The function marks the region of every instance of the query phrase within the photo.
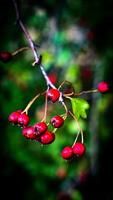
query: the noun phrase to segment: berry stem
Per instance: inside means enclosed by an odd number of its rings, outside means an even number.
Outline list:
[[[82,91],[78,93],[70,92],[72,93],[67,94],[63,94],[64,97],[68,98],[73,95],[74,96],[80,96],[84,94],[93,93],[99,92],[98,91],[98,89],[91,89],[93,90]]]
[[[44,112],[44,116],[42,120],[43,123],[43,121],[46,122],[47,114],[47,93],[49,89],[49,88],[48,86],[45,96],[45,105]]]
[[[61,87],[66,83],[72,86],[73,91],[74,91],[74,87],[73,87],[72,83],[66,80],[64,80],[60,85],[58,89],[60,90]]]
[[[91,90],[83,91],[79,93],[74,94],[75,96],[79,96],[84,94],[93,93],[95,93],[99,91],[97,89],[93,89]]]
[[[63,116],[64,121],[66,119],[68,114],[68,110],[66,105],[64,101],[63,100],[62,104],[65,110],[65,114]]]
[[[23,47],[18,49],[12,53],[12,56],[14,56],[19,53],[26,50],[29,50],[29,47]]]
[[[81,143],[85,142],[83,140],[83,132],[78,121],[78,120],[74,114],[73,116],[73,114],[70,110],[69,113],[73,118],[76,122],[80,131],[81,135]],[[77,137],[78,137],[78,136],[77,135]]]
[[[78,132],[75,139],[73,144],[72,147],[73,149],[73,147],[77,141],[78,137],[80,133],[81,132]]]
[[[22,113],[24,113],[28,114],[28,111],[31,106],[34,102],[41,94],[40,93],[37,95],[31,100],[23,111]]]

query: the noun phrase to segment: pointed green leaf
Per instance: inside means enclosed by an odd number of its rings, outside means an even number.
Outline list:
[[[71,98],[72,109],[75,116],[78,118],[82,117],[83,118],[87,118],[87,115],[86,110],[89,109],[89,105],[87,101],[81,98]]]

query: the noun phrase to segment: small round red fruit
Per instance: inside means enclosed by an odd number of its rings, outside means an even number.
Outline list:
[[[52,101],[54,103],[59,99],[60,95],[60,94],[59,90],[51,88],[51,89],[48,90],[47,95],[48,100]]]
[[[18,119],[21,113],[20,111],[16,111],[12,113],[11,113],[8,118],[9,122],[11,122],[15,124],[18,122]]]
[[[46,123],[44,122],[38,122],[40,123],[36,123],[34,126],[35,131],[37,135],[40,135],[48,130],[46,129],[48,128]]]
[[[51,132],[47,131],[45,133],[40,136],[40,142],[43,144],[51,144],[55,139],[55,134]]]
[[[0,52],[0,60],[3,62],[7,62],[11,60],[12,58],[12,54],[10,52],[4,51],[5,52]]]
[[[101,81],[98,85],[98,91],[102,93],[107,92],[109,88],[108,85],[108,83],[107,83],[103,81],[102,83]]]
[[[24,113],[20,114],[20,116],[18,118],[18,124],[22,126],[27,126],[28,125],[30,120],[29,116],[25,113]]]
[[[71,158],[72,158],[73,154],[73,152],[72,147],[68,146],[64,147],[64,148],[61,153],[62,158],[67,160]]]
[[[85,152],[86,148],[85,150],[85,145],[83,143],[79,142],[78,142],[76,143],[75,143],[72,149],[73,149],[73,153],[78,156],[82,156]]]
[[[56,116],[52,117],[50,122],[51,122],[52,125],[56,128],[60,128],[64,123],[64,119],[60,116]]]
[[[23,128],[22,132],[23,136],[27,138],[28,139],[36,139],[37,137],[36,133],[35,135],[34,127],[30,126]]]

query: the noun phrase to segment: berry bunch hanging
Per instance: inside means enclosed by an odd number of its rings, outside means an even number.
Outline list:
[[[24,47],[18,50],[13,53],[7,52],[9,51],[4,52],[0,52],[0,60],[5,63],[10,61],[16,54],[24,50],[31,49],[32,52],[34,57],[34,62],[31,64],[35,67],[40,67],[40,69],[45,79],[47,87],[45,91],[41,93],[36,95],[28,104],[25,109],[15,111],[10,114],[8,118],[9,122],[16,125],[20,126],[22,129],[22,135],[27,139],[34,140],[44,145],[50,144],[54,142],[56,138],[56,132],[61,126],[65,125],[67,117],[70,116],[74,119],[77,124],[78,128],[78,132],[76,136],[72,145],[70,146],[65,146],[62,151],[61,155],[63,159],[68,160],[74,157],[75,156],[79,156],[79,157],[83,156],[86,150],[86,148],[84,142],[83,132],[81,128],[79,123],[79,119],[80,117],[85,118],[87,117],[87,110],[89,106],[88,102],[82,98],[78,97],[84,94],[95,92],[98,92],[103,93],[107,92],[109,88],[107,83],[103,81],[97,85],[97,88],[86,91],[82,91],[78,93],[75,93],[74,88],[71,93],[63,93],[61,90],[62,86],[66,83],[71,84],[70,82],[64,80],[57,89],[57,87],[56,87],[49,77],[45,70],[43,65],[42,64],[42,55],[40,55],[37,51],[37,47],[32,40],[32,39],[24,25],[20,17],[16,1],[14,0],[13,1],[16,13],[17,20],[21,28],[25,35],[29,45],[29,49],[28,47]],[[45,98],[44,115],[42,120],[32,125],[30,123],[30,118],[28,114],[28,112],[35,100],[37,100],[42,94]],[[56,102],[58,102],[62,105],[64,109],[64,113],[60,115],[56,115],[51,118],[49,122],[47,120],[47,114],[48,102],[50,102],[54,104],[54,106]],[[67,98],[70,102],[72,107],[70,110],[66,104],[66,100]],[[49,128],[50,124],[53,128],[51,132]],[[79,142],[78,139],[79,135],[81,136],[81,140]]]

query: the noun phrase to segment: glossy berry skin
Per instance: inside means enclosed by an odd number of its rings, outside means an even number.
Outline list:
[[[55,139],[55,134],[51,132],[47,131],[45,133],[40,136],[40,142],[43,144],[51,144]]]
[[[72,147],[68,146],[64,147],[64,148],[61,153],[62,158],[67,160],[73,157],[73,152]]]
[[[36,123],[34,126],[35,131],[37,135],[40,135],[47,131],[47,127],[48,128],[46,123],[44,122],[38,122],[40,123]]]
[[[5,52],[0,52],[0,60],[3,62],[9,62],[12,58],[12,54],[10,52],[4,51]]]
[[[102,93],[107,92],[109,88],[107,83],[103,81],[104,82],[100,82],[98,85],[98,91]]]
[[[8,118],[9,122],[11,122],[15,124],[19,123],[18,122],[18,119],[21,114],[21,112],[20,111],[16,111],[12,113],[11,113]]]
[[[18,118],[18,125],[25,126],[27,126],[28,125],[30,120],[29,116],[25,113],[22,113]]]
[[[78,156],[82,156],[85,152],[85,147],[83,143],[79,142],[78,142],[76,143],[75,143],[72,149],[73,149],[73,153]]]
[[[33,126],[30,126],[23,128],[22,132],[23,136],[27,138],[28,139],[36,139],[37,137],[36,133],[35,135],[34,127]]]
[[[56,116],[52,117],[50,122],[51,122],[52,125],[56,128],[60,128],[64,123],[64,119],[60,116]]]
[[[60,95],[60,94],[59,90],[51,88],[51,89],[48,90],[47,95],[48,100],[52,101],[54,103],[59,99]]]

